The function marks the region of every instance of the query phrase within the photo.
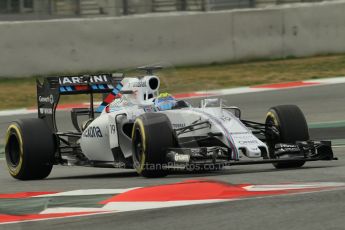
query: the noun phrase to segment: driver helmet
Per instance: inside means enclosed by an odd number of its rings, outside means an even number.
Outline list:
[[[158,111],[170,110],[176,105],[177,101],[171,94],[167,93],[161,93],[156,99],[155,97],[154,104],[155,106]]]

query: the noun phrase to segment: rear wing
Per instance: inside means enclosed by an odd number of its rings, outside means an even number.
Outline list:
[[[47,77],[43,84],[48,84],[51,89],[59,88],[59,95],[85,94],[92,93],[90,92],[97,93],[104,93],[111,92],[115,88],[117,84],[121,82],[123,78],[123,74],[101,74],[97,75],[91,75],[71,76]]]
[[[117,89],[121,83],[125,75],[116,73],[115,74],[109,73],[104,74],[88,75],[70,76],[66,76],[48,77],[44,79],[42,83],[38,80],[36,81],[37,85],[37,97],[38,113],[38,117],[46,121],[47,125],[53,130],[51,131],[57,131],[55,116],[57,106],[61,95],[65,95],[86,94],[90,95],[90,102],[89,115],[92,120],[94,117],[93,94],[96,93],[100,93],[105,94],[110,93]]]

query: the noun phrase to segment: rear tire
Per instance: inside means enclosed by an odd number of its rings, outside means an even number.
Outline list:
[[[164,167],[166,163],[166,152],[169,147],[173,147],[174,143],[173,130],[170,121],[166,115],[161,113],[145,113],[137,118],[134,124],[132,134],[132,141],[133,151],[132,157],[133,161],[133,165],[139,175],[150,178],[164,177],[169,173]]]
[[[8,170],[11,176],[20,180],[34,180],[46,178],[50,173],[53,166],[55,150],[55,140],[53,134],[43,120],[39,119],[21,119],[10,124],[7,130],[5,149],[5,154]]]
[[[288,143],[293,144],[297,141],[305,141],[309,140],[309,132],[306,120],[302,112],[298,106],[294,105],[279,105],[271,108],[268,112],[266,118],[266,126],[273,125],[278,129],[280,134],[279,137],[273,139],[266,135],[267,144],[269,148],[270,156],[272,158],[274,158],[275,144],[280,143]],[[305,163],[305,161],[294,161],[290,162],[283,162],[273,163],[274,167],[278,169],[289,168],[295,168],[302,167]]]

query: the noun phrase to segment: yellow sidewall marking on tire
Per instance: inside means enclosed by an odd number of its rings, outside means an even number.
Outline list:
[[[278,128],[279,126],[279,124],[277,119],[274,113],[272,112],[268,112],[267,115],[267,117],[271,117],[274,123]]]
[[[14,167],[12,167],[7,164],[7,166],[11,175],[15,176],[19,173],[22,166],[23,160],[23,142],[21,132],[19,128],[15,125],[13,124],[8,127],[5,140],[6,145],[4,146],[7,146],[10,136],[10,132],[12,128],[16,133],[18,138],[20,154],[20,157],[18,165]]]
[[[144,125],[142,120],[138,118],[135,122],[134,128],[137,124],[139,126],[140,132],[141,133],[143,149],[141,153],[141,159],[139,168],[136,169],[139,174],[144,170],[145,162],[146,158],[145,160],[146,154],[145,156],[146,148],[146,137],[145,132]],[[135,133],[135,129],[133,129],[132,134],[132,140],[134,137]]]

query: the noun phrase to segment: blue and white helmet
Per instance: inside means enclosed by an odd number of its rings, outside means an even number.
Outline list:
[[[155,97],[154,104],[155,106],[158,111],[170,110],[177,104],[177,100],[171,95],[168,93],[161,93],[156,99]]]

